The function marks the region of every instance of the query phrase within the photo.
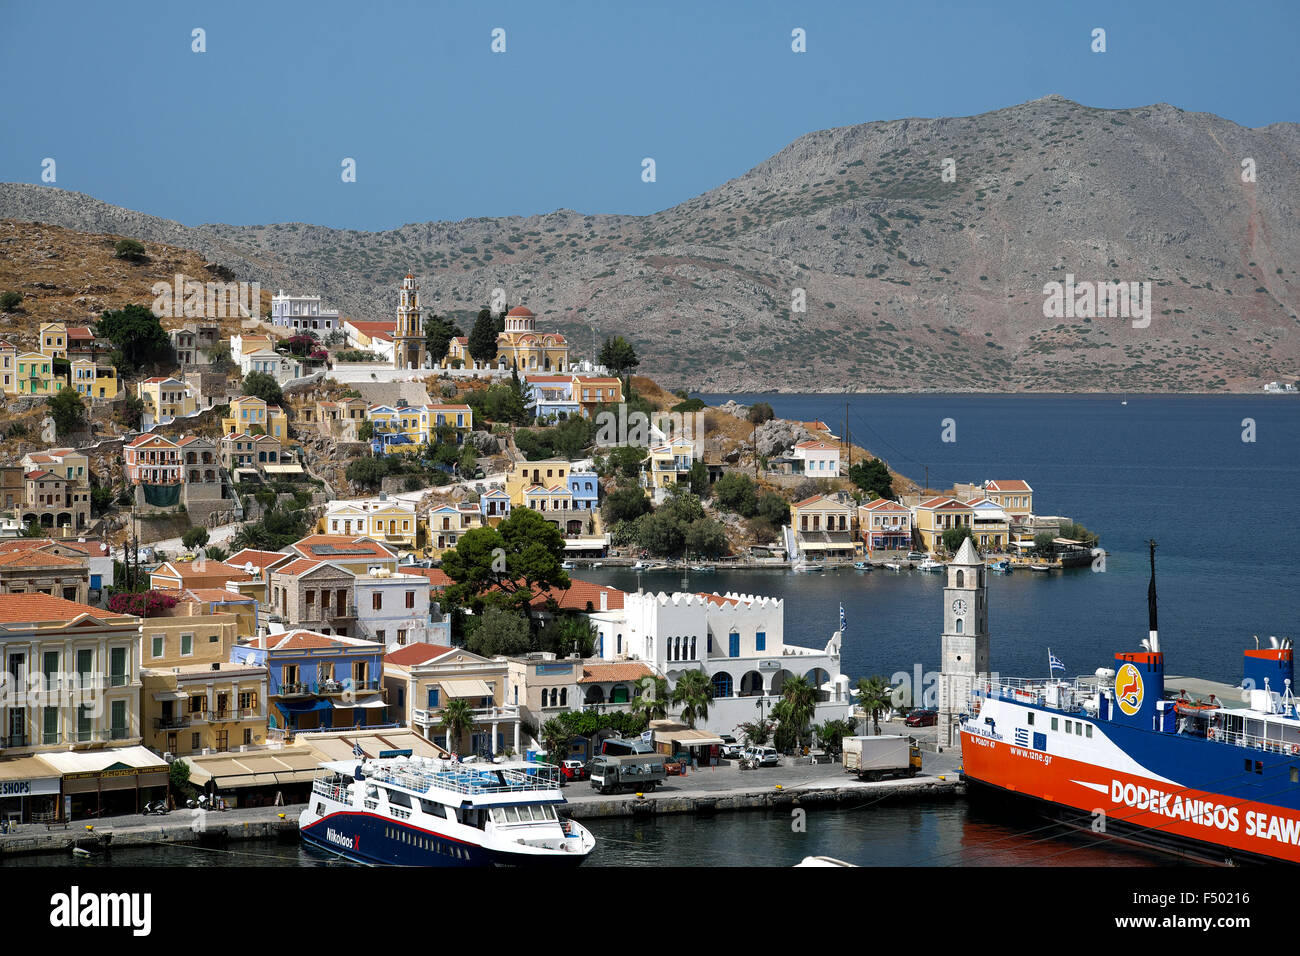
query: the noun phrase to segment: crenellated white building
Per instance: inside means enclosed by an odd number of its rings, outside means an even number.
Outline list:
[[[607,661],[641,661],[674,684],[685,670],[704,669],[714,688],[708,718],[697,726],[717,732],[732,732],[738,724],[767,716],[789,676],[807,677],[820,694],[813,722],[849,716],[852,704],[847,676],[840,673],[840,632],[834,632],[822,651],[784,643],[784,604],[781,599],[755,595],[687,593],[627,593],[622,610],[600,610],[589,615],[597,633],[596,656]],[[586,705],[602,704],[600,700],[583,700]]]

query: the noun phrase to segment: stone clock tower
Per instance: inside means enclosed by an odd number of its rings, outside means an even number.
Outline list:
[[[421,369],[424,365],[425,351],[418,286],[413,275],[408,272],[401,285],[400,300],[394,332],[394,367],[398,369]]]
[[[942,746],[961,746],[956,726],[957,715],[967,712],[971,693],[978,679],[989,674],[990,644],[987,622],[988,608],[987,569],[968,536],[946,571],[948,578],[944,593],[944,627],[941,639],[941,667],[939,681],[938,743]]]

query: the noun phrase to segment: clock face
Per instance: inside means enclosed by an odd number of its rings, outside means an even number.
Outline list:
[[[952,608],[955,614],[960,615],[966,613],[968,607],[967,602],[961,599],[958,599],[953,602]]]

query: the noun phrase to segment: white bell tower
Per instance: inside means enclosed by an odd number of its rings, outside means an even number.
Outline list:
[[[941,639],[941,667],[939,681],[938,743],[942,746],[961,746],[955,722],[958,715],[968,711],[971,694],[978,680],[989,675],[990,643],[987,620],[988,610],[987,569],[968,536],[946,571],[948,578],[944,593],[944,627]]]

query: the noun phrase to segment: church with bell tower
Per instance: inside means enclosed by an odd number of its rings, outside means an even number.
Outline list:
[[[394,343],[393,356],[394,367],[398,369],[419,369],[425,366],[425,348],[419,297],[419,287],[412,273],[408,272],[402,282],[396,323],[393,334]]]
[[[960,746],[960,737],[956,722],[959,715],[968,711],[972,690],[989,674],[990,642],[988,630],[988,608],[987,569],[971,539],[967,536],[953,561],[947,565],[947,582],[943,592],[944,624],[941,640],[941,663],[939,679],[939,712],[936,730],[939,746]]]

